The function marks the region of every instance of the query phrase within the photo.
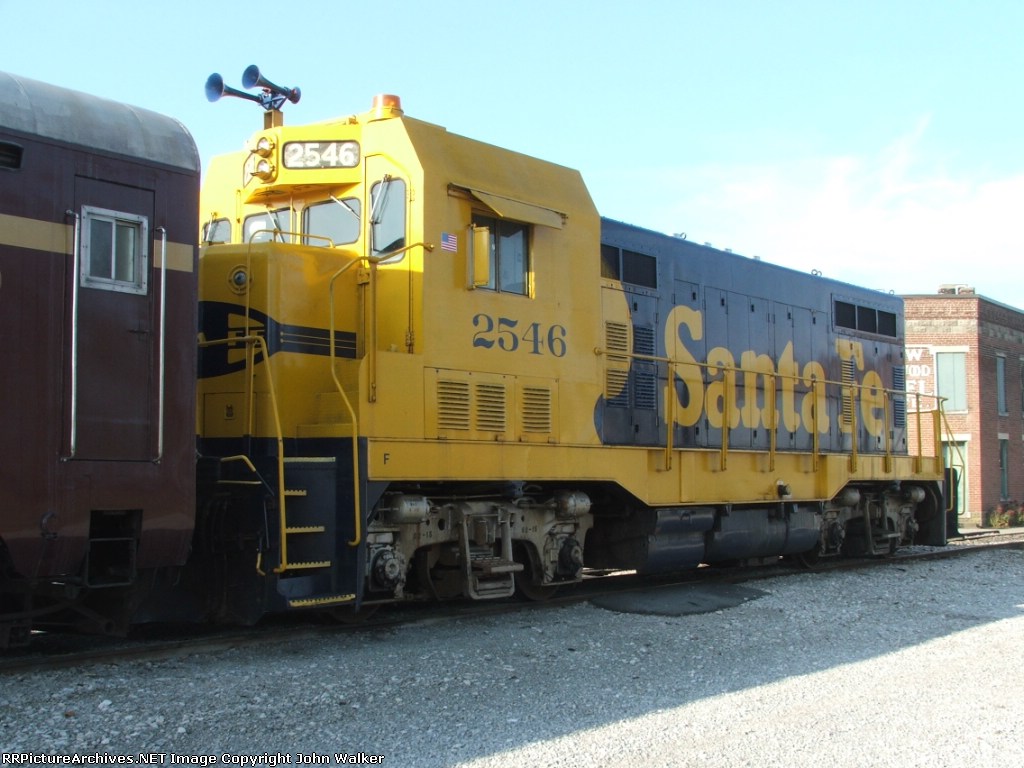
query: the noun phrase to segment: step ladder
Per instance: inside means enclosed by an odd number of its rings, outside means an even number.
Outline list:
[[[480,513],[463,512],[461,523],[460,550],[463,572],[464,590],[468,597],[478,600],[511,597],[515,591],[514,574],[523,570],[523,564],[515,562],[512,555],[511,523],[507,512],[499,511]],[[488,541],[491,529],[495,531],[495,537],[501,548],[501,555],[494,555],[493,542]]]
[[[334,457],[284,457],[282,464],[284,477],[282,529],[280,535],[280,565],[274,570],[278,575],[278,591],[286,600],[289,608],[326,607],[355,601],[355,594],[338,589],[335,561],[340,538],[336,529],[336,461]]]

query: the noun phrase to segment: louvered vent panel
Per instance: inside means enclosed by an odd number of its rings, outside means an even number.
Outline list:
[[[655,342],[654,329],[650,327],[640,326],[633,326],[633,336],[634,352],[637,354],[653,356],[655,353]]]
[[[552,429],[552,401],[551,392],[548,388],[534,387],[524,387],[522,391],[522,431],[528,433],[550,433]]]
[[[616,407],[629,407],[628,386],[628,379],[629,375],[627,370],[608,369],[606,372],[606,382],[605,397],[608,405]]]
[[[849,425],[853,423],[853,411],[856,392],[853,386],[856,380],[856,362],[850,358],[842,361],[842,382],[844,386],[842,400],[842,417],[843,423]]]
[[[895,395],[892,401],[894,426],[898,428],[902,428],[906,426],[906,415],[907,409],[905,396]],[[893,368],[893,389],[897,392],[905,392],[906,387],[905,368],[901,366]]]
[[[458,430],[468,430],[470,426],[470,391],[468,381],[437,380],[438,424],[439,429]]]
[[[506,390],[504,385],[499,383],[478,383],[475,388],[476,404],[476,429],[481,431],[506,432]]]
[[[607,404],[611,406],[624,408],[629,406],[629,389],[628,358],[616,355],[616,353],[627,354],[629,350],[629,325],[621,323],[606,322],[606,346],[608,353],[607,360],[605,396]]]
[[[656,410],[657,406],[657,380],[655,374],[649,371],[642,371],[638,370],[635,374],[634,397],[634,407],[641,409]]]
[[[606,322],[606,346],[609,354],[620,353],[628,353],[629,349],[629,326],[622,323]]]

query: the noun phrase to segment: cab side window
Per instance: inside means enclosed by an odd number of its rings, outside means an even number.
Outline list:
[[[406,185],[403,179],[387,176],[382,180],[371,187],[370,234],[371,240],[371,252],[373,256],[382,256],[405,246],[406,207]]]
[[[498,218],[475,215],[472,222],[475,227],[486,227],[490,232],[490,282],[480,287],[496,291],[525,295],[529,295],[529,225]]]
[[[225,218],[215,218],[204,224],[203,229],[202,241],[207,244],[212,244],[229,243],[231,239],[231,230],[230,221]]]

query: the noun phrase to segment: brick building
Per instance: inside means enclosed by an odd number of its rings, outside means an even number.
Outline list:
[[[1003,501],[1024,501],[1024,311],[982,297],[966,286],[943,286],[937,295],[905,295],[907,375],[907,393],[936,394],[944,398],[948,427],[942,443],[948,464],[961,470],[958,513],[961,528],[988,524],[988,513]],[[915,395],[908,395],[910,440],[916,442]],[[930,421],[920,421],[924,443],[931,439]]]

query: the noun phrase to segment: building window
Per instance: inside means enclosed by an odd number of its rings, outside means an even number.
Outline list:
[[[497,291],[527,295],[529,290],[529,255],[528,251],[530,230],[529,225],[503,219],[481,216],[473,216],[473,226],[489,229],[490,235],[490,280],[487,285],[481,287]]]
[[[996,389],[998,414],[1003,415],[1008,415],[1006,392],[1006,358],[1000,355],[996,357]]]
[[[944,405],[946,412],[962,412],[967,410],[966,373],[966,352],[935,352],[936,372],[936,392],[939,397],[946,399]]]
[[[81,284],[86,287],[130,293],[143,294],[147,293],[148,261],[148,220],[142,216],[86,206],[83,209],[83,226],[81,270]]]
[[[1001,499],[1005,500],[1009,499],[1009,439],[1000,439],[1000,463]]]

